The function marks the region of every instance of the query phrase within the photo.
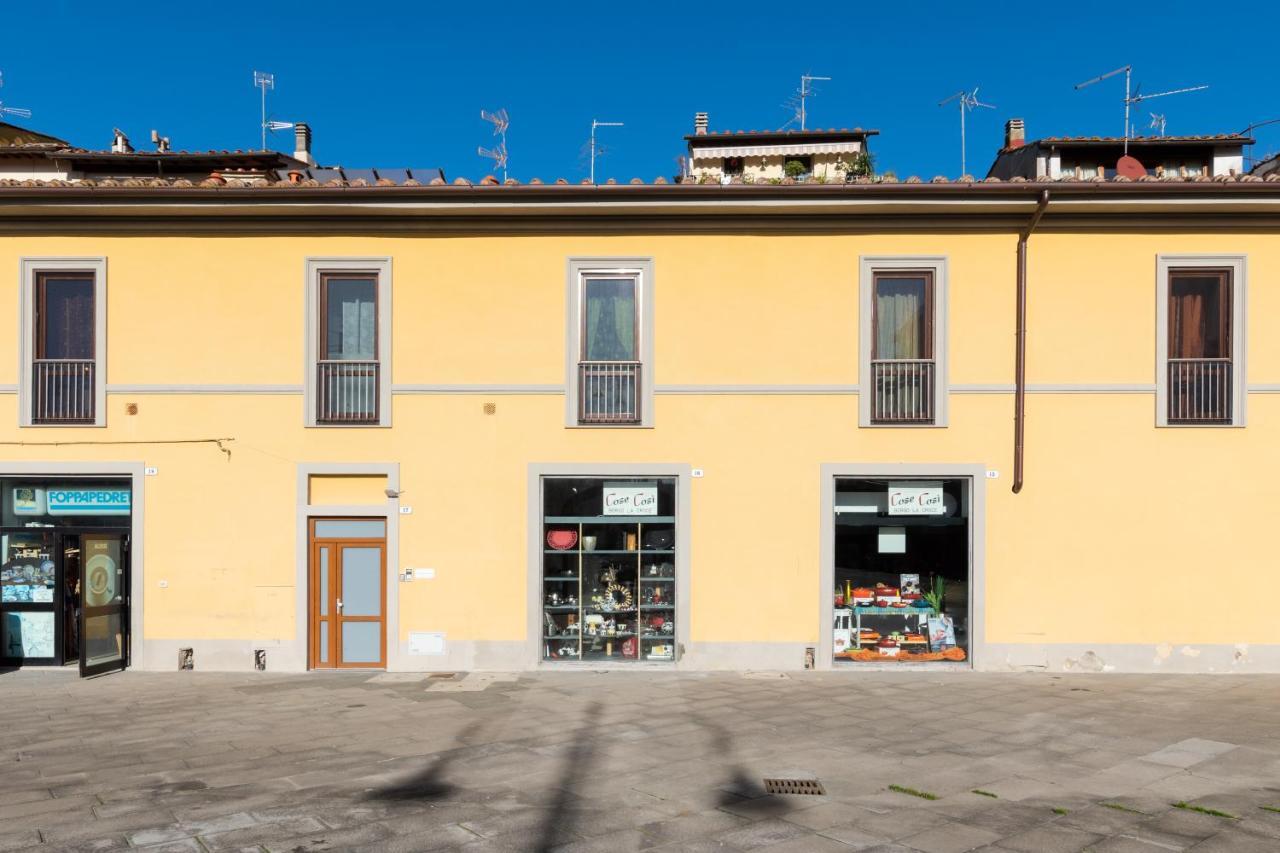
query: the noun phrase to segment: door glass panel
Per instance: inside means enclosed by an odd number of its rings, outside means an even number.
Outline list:
[[[118,612],[96,616],[86,616],[82,642],[85,646],[84,666],[89,666],[121,660],[123,648],[121,626],[121,616]]]
[[[322,546],[319,550],[319,615],[328,616],[329,580],[329,548]]]
[[[72,359],[85,360],[94,358],[94,281],[92,276],[71,275],[67,276],[46,276],[42,279],[43,293],[42,305],[43,313],[39,320],[36,357],[42,359]]]
[[[83,597],[85,607],[98,607],[121,603],[123,590],[123,566],[120,558],[121,540],[116,536],[104,537],[86,535],[82,537],[85,585]]]
[[[385,519],[325,519],[315,521],[315,538],[384,538],[386,530],[386,524]]]
[[[381,663],[381,644],[382,624],[378,622],[344,622],[341,626],[342,643],[341,658],[344,663]]]
[[[319,623],[319,661],[322,663],[328,663],[329,631],[329,621],[323,621]]]
[[[368,361],[375,359],[376,343],[376,281],[371,278],[354,278],[350,279],[327,277],[325,281],[327,313],[324,319],[325,326],[323,359]]]
[[[377,547],[343,547],[341,557],[341,585],[340,590],[343,606],[341,616],[381,616],[381,561],[382,549]]]

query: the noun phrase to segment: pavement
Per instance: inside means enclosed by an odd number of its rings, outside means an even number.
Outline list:
[[[311,851],[343,849],[390,851],[805,851],[981,851],[1143,853],[1280,850],[1280,677],[940,672],[887,672],[679,674],[650,670],[628,672],[557,671],[522,674],[248,674],[130,672],[84,681],[62,671],[0,673],[0,850]],[[765,793],[765,778],[817,781],[824,793],[807,795]]]

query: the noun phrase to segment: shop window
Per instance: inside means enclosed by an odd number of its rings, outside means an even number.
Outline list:
[[[332,426],[389,426],[390,392],[390,261],[355,261],[335,259],[331,262],[310,261],[308,265],[309,285],[309,357],[307,389],[309,425]]]
[[[967,660],[970,634],[969,581],[970,545],[968,483],[966,479],[938,480],[904,480],[837,478],[835,491],[833,625],[833,652],[835,663],[878,662],[961,662]]]
[[[542,481],[542,658],[547,661],[646,662],[676,660],[676,600],[678,594],[676,572],[676,480],[672,478],[597,478],[545,477]]]
[[[595,264],[584,261],[570,261],[570,324],[568,346],[571,355],[569,375],[569,424],[577,426],[648,426],[652,424],[652,262],[645,260]]]
[[[22,353],[24,362],[20,377],[21,417],[23,425],[72,426],[99,425],[104,424],[105,326],[102,310],[105,297],[105,261],[101,259],[23,260],[23,328]]]
[[[945,375],[942,340],[944,261],[905,259],[894,261],[863,259],[863,369],[860,374],[865,377],[860,406],[862,424],[870,426],[934,426],[944,423],[945,397],[941,390]]]
[[[1243,313],[1242,288],[1239,282],[1244,263],[1222,265],[1213,259],[1204,259],[1200,262],[1185,265],[1180,261],[1162,262],[1161,282],[1162,336],[1159,394],[1160,413],[1164,425],[1231,425],[1241,423],[1242,379],[1239,364],[1242,354],[1238,331]]]

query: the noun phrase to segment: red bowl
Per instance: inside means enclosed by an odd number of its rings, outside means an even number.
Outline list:
[[[577,543],[578,539],[578,533],[574,530],[552,530],[547,533],[546,541],[550,548],[557,550],[568,550],[574,547]]]

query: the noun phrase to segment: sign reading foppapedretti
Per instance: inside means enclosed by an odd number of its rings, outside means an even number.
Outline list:
[[[656,484],[628,482],[605,482],[603,492],[603,515],[638,516],[648,516],[657,515],[658,503]]]
[[[945,511],[942,486],[940,482],[909,481],[905,482],[889,482],[887,507],[889,515],[905,516],[914,515],[942,515]]]
[[[47,510],[49,515],[128,515],[131,510],[131,493],[129,489],[51,488],[46,491]]]

